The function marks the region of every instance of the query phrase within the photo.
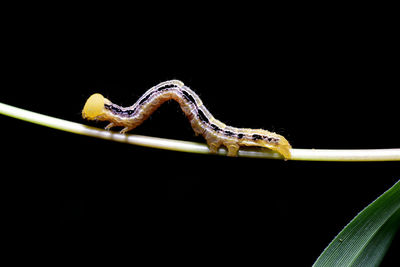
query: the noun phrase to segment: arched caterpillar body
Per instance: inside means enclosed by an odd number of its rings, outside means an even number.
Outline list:
[[[124,133],[133,129],[139,125],[145,120],[162,104],[166,101],[172,99],[178,102],[185,115],[187,116],[196,135],[202,135],[206,140],[211,152],[217,152],[218,148],[222,145],[226,146],[228,150],[228,156],[236,156],[240,146],[256,146],[265,147],[278,152],[288,159],[291,157],[290,151],[291,147],[287,140],[281,135],[261,129],[257,129],[239,128],[228,126],[213,117],[203,104],[198,95],[180,81],[176,80],[172,80],[158,84],[147,91],[136,103],[129,107],[122,107],[114,104],[100,94],[93,94],[87,101],[83,109],[82,114],[83,118],[90,120],[98,120],[111,122],[106,127],[107,130],[115,126],[123,126],[121,133]]]

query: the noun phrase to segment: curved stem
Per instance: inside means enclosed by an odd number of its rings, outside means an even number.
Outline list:
[[[93,127],[48,116],[0,103],[0,114],[56,129],[78,134],[132,144],[162,149],[194,153],[209,154],[210,152],[206,144],[193,142],[152,137],[128,134],[121,134]],[[350,150],[305,149],[291,149],[292,156],[290,160],[317,161],[400,161],[400,148],[398,149],[372,149]],[[243,157],[249,157],[283,159],[283,157],[279,154],[263,148],[244,148],[239,151],[238,156]],[[225,155],[227,152],[225,148],[221,148],[217,154]]]

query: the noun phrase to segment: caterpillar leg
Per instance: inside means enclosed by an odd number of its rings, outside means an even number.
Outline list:
[[[209,147],[211,153],[217,153],[220,146],[221,146],[221,142],[215,139],[211,140],[207,140],[207,143]]]
[[[133,127],[127,127],[123,128],[120,132],[120,134],[123,134],[133,129],[131,128]],[[105,130],[110,130],[112,127],[119,126],[114,124],[116,123],[109,123],[105,128]]]
[[[236,157],[238,155],[239,145],[237,144],[226,144],[226,146],[228,150],[227,156]]]
[[[219,146],[218,144],[212,143],[214,144],[209,144],[209,148],[211,153],[215,153],[214,154],[218,152]]]
[[[116,125],[113,123],[109,123],[105,128],[105,130],[109,130]]]
[[[120,132],[120,134],[124,134],[129,131],[133,129],[130,127],[124,127]]]

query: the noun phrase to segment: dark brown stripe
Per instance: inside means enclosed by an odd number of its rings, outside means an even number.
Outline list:
[[[138,105],[141,105],[151,97],[151,94],[152,96],[154,92],[152,92],[150,93],[141,100]]]
[[[209,122],[208,118],[207,118],[203,112],[199,109],[198,110],[198,116],[200,120],[208,124]]]
[[[157,89],[157,91],[161,91],[171,88],[178,87],[176,85],[172,84],[168,84],[166,85],[165,85]]]
[[[257,134],[253,134],[252,137],[253,140],[260,140],[264,138],[262,136]]]
[[[190,102],[192,102],[197,108],[197,106],[196,102],[192,95],[190,95],[187,91],[183,90],[182,91],[183,95],[185,99],[186,99]]]

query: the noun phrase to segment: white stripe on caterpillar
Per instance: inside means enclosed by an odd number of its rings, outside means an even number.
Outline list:
[[[137,127],[144,121],[162,104],[166,101],[172,99],[178,102],[185,115],[187,116],[196,135],[202,135],[206,140],[211,152],[215,153],[222,144],[228,148],[228,156],[236,156],[240,146],[254,146],[265,147],[278,152],[283,155],[285,159],[289,159],[291,146],[284,137],[275,133],[260,129],[239,128],[228,126],[213,117],[203,104],[198,95],[180,81],[176,80],[172,80],[158,84],[147,91],[136,103],[129,107],[122,107],[114,104],[100,94],[93,94],[87,101],[83,109],[82,114],[83,118],[90,120],[95,120],[108,121],[111,123],[105,127],[109,129],[115,126],[124,126],[120,133],[124,133]]]

